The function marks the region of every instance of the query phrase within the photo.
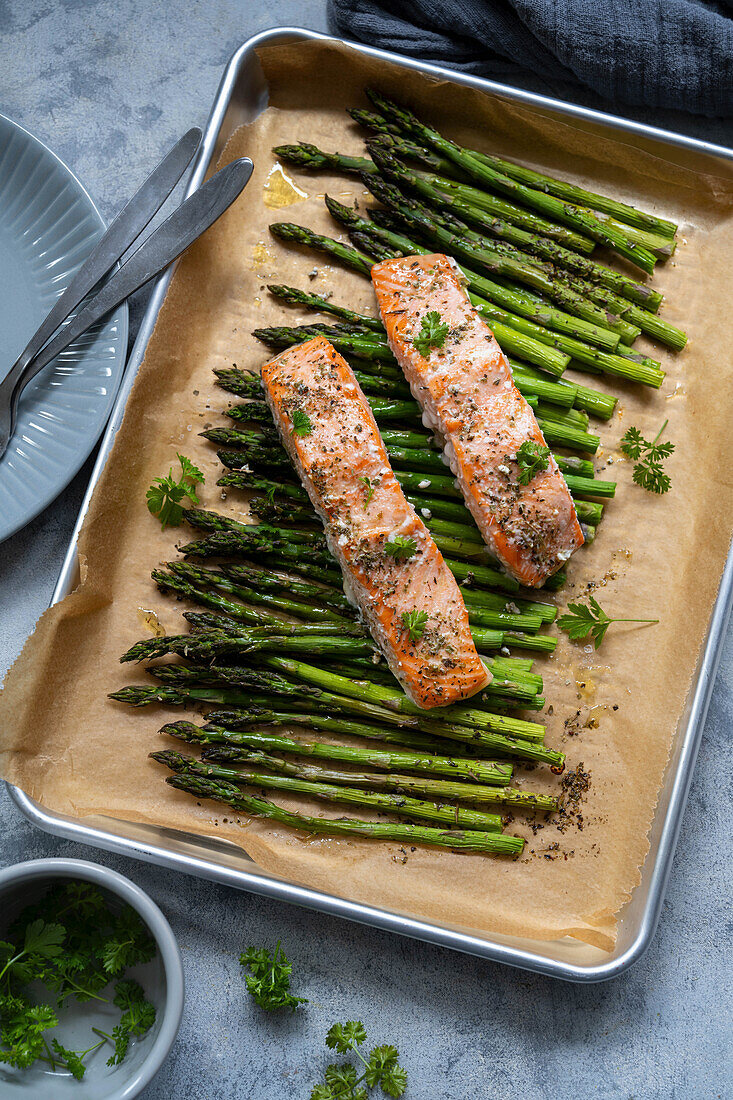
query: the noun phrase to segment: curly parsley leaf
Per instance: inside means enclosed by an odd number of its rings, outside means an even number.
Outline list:
[[[336,1022],[329,1030],[326,1037],[326,1044],[330,1049],[334,1049],[339,1053],[345,1053],[352,1050],[366,1040],[367,1035],[365,1027],[361,1021],[348,1021],[342,1024]]]
[[[63,1063],[77,1080],[82,1080],[85,1073],[85,1068],[82,1058],[84,1057],[77,1052],[63,1047],[55,1037],[52,1041],[52,1047],[59,1061]]]
[[[313,430],[313,425],[308,415],[301,408],[295,408],[292,412],[291,416],[292,426],[292,434],[301,437],[307,436],[311,434]]]
[[[404,1092],[407,1085],[407,1073],[398,1063],[398,1050],[392,1045],[383,1045],[373,1049],[370,1054],[365,1077],[367,1084],[372,1088],[380,1085],[384,1093],[391,1097],[399,1098]]]
[[[44,1032],[58,1025],[58,1018],[50,1005],[32,1005],[20,996],[3,994],[0,998],[0,1027],[2,1035],[2,1046],[0,1046],[0,1062],[19,1068],[26,1068],[43,1055],[45,1048]]]
[[[518,479],[519,483],[526,486],[538,472],[547,470],[549,463],[550,448],[531,440],[525,440],[517,450],[517,461],[519,470]]]
[[[633,459],[639,458],[642,453],[649,445],[642,435],[639,429],[631,425],[622,438],[620,446],[621,451],[629,457]]]
[[[661,495],[665,494],[671,487],[671,479],[664,471],[661,465],[646,459],[644,462],[638,463],[634,466],[632,477],[634,482],[646,490]]]
[[[129,906],[125,906],[116,921],[112,934],[102,948],[100,953],[104,969],[108,975],[114,976],[120,974],[129,967],[150,961],[154,957],[156,949],[155,943],[137,912]]]
[[[558,619],[558,627],[569,635],[570,640],[577,641],[591,635],[594,641],[595,650],[599,648],[611,623],[620,622],[626,622],[648,624],[658,623],[659,619],[611,618],[603,611],[595,597],[589,596],[589,605],[578,603],[569,603],[568,612]]]
[[[412,341],[413,345],[422,356],[426,357],[432,348],[442,348],[450,329],[448,324],[442,322],[440,313],[436,311],[429,311],[421,318],[421,329]]]
[[[388,538],[384,545],[384,552],[398,560],[410,560],[417,552],[417,544],[415,538],[398,535],[393,537]]]
[[[132,1036],[139,1038],[145,1035],[155,1022],[156,1014],[154,1006],[146,999],[142,987],[131,978],[116,983],[115,990],[114,1004],[123,1010],[120,1021],[113,1029],[111,1037],[115,1044],[115,1050],[106,1063],[111,1066],[119,1064],[125,1058]]]
[[[620,446],[622,452],[632,459],[638,459],[633,469],[633,481],[646,490],[661,495],[669,491],[671,487],[671,479],[663,470],[662,462],[674,452],[675,448],[674,444],[668,441],[660,443],[658,441],[668,422],[666,419],[655,439],[649,443],[635,426],[631,426],[623,436]]]
[[[401,617],[402,624],[407,632],[410,641],[415,642],[419,640],[423,634],[429,617],[427,612],[414,609],[409,612],[402,612]]]
[[[187,498],[193,504],[199,504],[195,489],[196,484],[203,484],[205,480],[203,473],[185,456],[177,454],[181,469],[181,477],[176,481],[171,467],[167,476],[155,478],[146,495],[147,506],[150,512],[160,520],[162,528],[180,525],[183,515],[182,501]]]
[[[267,949],[251,946],[239,956],[241,967],[249,968],[250,972],[245,979],[246,988],[259,1006],[268,1011],[289,1008],[294,1012],[299,1004],[308,1003],[307,999],[294,996],[290,991],[290,978],[292,967],[278,942],[272,955]]]
[[[315,1086],[311,1094],[311,1100],[367,1100],[369,1090],[380,1087],[383,1094],[395,1098],[401,1097],[407,1086],[407,1073],[398,1063],[398,1051],[394,1046],[386,1045],[375,1047],[366,1058],[359,1048],[366,1040],[367,1034],[363,1024],[359,1020],[333,1024],[326,1035],[326,1045],[342,1054],[353,1051],[365,1069],[359,1077],[357,1068],[349,1063],[328,1065],[325,1072],[325,1082]]]

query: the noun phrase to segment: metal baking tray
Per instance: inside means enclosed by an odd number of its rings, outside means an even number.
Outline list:
[[[374,908],[290,882],[262,870],[240,849],[231,843],[155,826],[141,825],[105,817],[78,819],[50,812],[16,787],[10,787],[11,796],[26,818],[45,831],[208,879],[510,965],[576,982],[598,982],[622,973],[643,954],[652,939],[659,916],[730,611],[733,589],[733,551],[728,558],[692,689],[673,746],[650,835],[650,847],[639,883],[620,915],[619,934],[611,954],[569,938],[548,942],[479,933],[472,929],[416,919],[407,913]],[[297,28],[276,28],[253,37],[237,50],[227,67],[214,102],[203,143],[188,184],[187,194],[198,188],[236,127],[254,120],[268,105],[268,88],[255,50],[265,45],[329,40],[328,36]],[[589,121],[611,130],[655,140],[660,157],[671,147],[686,147],[721,159],[733,159],[733,150],[467,75],[372,48],[351,44],[356,50],[390,64],[479,89],[487,95],[515,101],[573,120]],[[109,455],[132,386],[171,278],[170,271],[158,280],[142,322],[51,602],[59,601],[78,583],[77,536],[93,489]]]

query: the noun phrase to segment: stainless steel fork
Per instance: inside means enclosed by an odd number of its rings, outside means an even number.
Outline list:
[[[201,131],[193,127],[177,144],[148,178],[102,237],[0,385],[0,457],[4,454],[14,430],[19,399],[24,387],[68,345],[171,263],[226,210],[241,192],[250,178],[253,166],[249,158],[242,158],[226,166],[179,206],[132,254],[91,299],[66,325],[62,324],[80,303],[131,247],[174,188],[197,149],[201,138]]]

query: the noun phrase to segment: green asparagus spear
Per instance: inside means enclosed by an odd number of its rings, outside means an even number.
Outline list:
[[[392,840],[413,844],[425,844],[457,850],[517,856],[523,851],[524,842],[522,838],[498,833],[466,832],[415,825],[379,823],[346,818],[330,819],[293,813],[267,800],[246,796],[236,787],[196,776],[183,774],[169,776],[166,782],[199,798],[208,798],[222,802],[250,816],[267,818],[310,834],[360,836],[369,839]]]
[[[338,785],[291,776],[262,773],[252,770],[227,768],[217,764],[202,762],[175,752],[166,751],[150,753],[151,758],[168,767],[176,773],[214,779],[236,784],[295,793],[332,803],[343,803],[366,807],[412,819],[438,823],[446,827],[457,826],[462,828],[488,832],[500,832],[504,823],[499,815],[461,807],[455,804],[431,802],[400,794],[380,792]]]

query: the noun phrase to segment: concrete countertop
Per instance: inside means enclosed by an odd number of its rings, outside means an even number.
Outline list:
[[[41,834],[24,821],[3,791],[0,797],[0,864],[60,854],[90,858],[122,870],[151,894],[169,918],[183,950],[188,995],[183,1025],[172,1055],[143,1097],[155,1100],[191,1095],[204,1100],[269,1100],[307,1097],[328,1062],[324,1034],[335,1020],[363,1019],[373,1043],[394,1042],[410,1075],[409,1100],[587,1100],[705,1100],[726,1095],[731,1067],[729,1039],[730,985],[723,962],[730,895],[726,785],[733,688],[733,635],[728,634],[659,929],[647,956],[623,977],[599,986],[579,987],[544,979],[164,871]],[[173,0],[0,0],[0,109],[41,137],[74,169],[110,218],[175,139],[191,124],[204,124],[223,67],[238,44],[257,31],[280,23],[326,30],[326,0],[273,0],[267,5],[245,0]],[[89,464],[41,518],[3,545],[0,566],[0,670],[8,667],[48,602],[91,468]],[[270,1017],[258,1010],[245,991],[236,956],[249,943],[273,945],[279,937],[294,966],[294,991],[310,998],[310,1005],[293,1016]],[[733,138],[726,123],[676,118],[690,132],[729,144]]]

